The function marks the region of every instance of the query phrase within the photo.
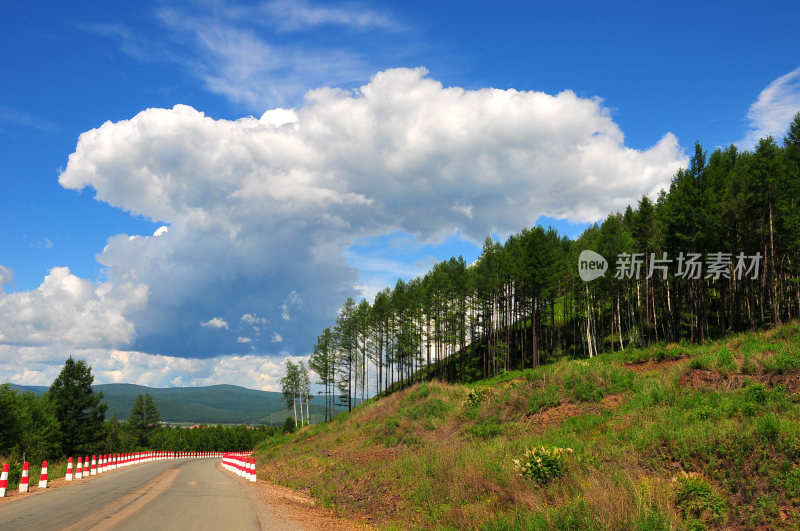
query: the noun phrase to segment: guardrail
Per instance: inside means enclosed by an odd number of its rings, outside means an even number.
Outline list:
[[[147,451],[139,452],[104,454],[81,457],[77,457],[77,466],[73,467],[73,457],[68,457],[65,480],[74,483],[90,477],[103,474],[115,470],[150,462],[171,459],[206,459],[211,458],[222,459],[223,467],[252,482],[256,482],[255,459],[251,457],[252,452]],[[30,491],[29,474],[30,463],[25,461],[23,465],[22,474],[19,485],[19,493],[25,493]],[[0,497],[5,497],[8,489],[9,464],[4,464],[0,478]],[[48,485],[47,468],[49,463],[45,460],[42,464],[40,478],[37,489],[46,489]]]
[[[227,470],[251,482],[256,482],[255,458],[251,457],[253,452],[238,452],[232,453],[231,452],[223,454],[222,466]]]

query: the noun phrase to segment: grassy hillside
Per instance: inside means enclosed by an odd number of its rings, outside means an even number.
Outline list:
[[[172,422],[218,424],[283,424],[286,417],[293,415],[292,411],[286,409],[281,393],[254,390],[232,385],[220,385],[201,387],[163,388],[153,388],[131,384],[104,384],[93,386],[96,391],[102,391],[108,407],[106,419],[115,413],[122,421],[128,417],[138,395],[148,393],[152,395],[158,407],[163,420]],[[324,417],[324,398],[312,395],[310,409],[312,422],[320,422]],[[46,392],[48,388],[39,386],[16,386],[12,386],[20,391],[30,390],[38,394]]]
[[[797,529],[800,525],[800,325],[792,324],[770,332],[740,335],[701,346],[668,345],[614,353],[587,360],[560,362],[468,386],[425,383],[367,404],[329,424],[304,428],[298,433],[268,442],[260,450],[259,471],[272,481],[309,490],[325,504],[385,528],[573,529],[641,529],[768,528]]]

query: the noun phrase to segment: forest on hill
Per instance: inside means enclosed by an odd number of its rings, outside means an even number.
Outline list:
[[[157,403],[163,421],[168,424],[237,424],[282,426],[287,416],[292,416],[292,411],[286,405],[282,393],[248,389],[233,385],[219,385],[195,387],[156,388],[132,384],[100,384],[91,386],[94,393],[103,393],[103,401],[107,404],[106,417],[116,416],[121,422],[127,419],[139,395],[150,394]],[[321,397],[311,395],[310,400],[310,415],[313,423],[322,420],[325,404]],[[50,387],[42,386],[21,386],[10,384],[9,388],[21,394],[28,391],[38,395],[44,395]]]
[[[369,396],[429,378],[461,383],[491,377],[506,370],[531,368],[560,357],[578,358],[662,342],[699,343],[734,332],[771,327],[800,316],[800,115],[796,114],[781,145],[772,137],[761,139],[751,152],[732,146],[709,153],[697,142],[689,167],[678,171],[669,186],[653,200],[647,196],[587,229],[577,240],[570,240],[550,228],[524,229],[501,244],[487,237],[479,260],[469,265],[460,257],[438,263],[422,277],[400,281],[378,293],[373,301],[346,299],[335,324],[319,334],[310,362],[325,389],[328,415],[335,411],[334,396],[350,410],[355,396]],[[587,249],[599,255],[598,268],[606,261],[606,273],[591,282],[580,278],[579,257]]]

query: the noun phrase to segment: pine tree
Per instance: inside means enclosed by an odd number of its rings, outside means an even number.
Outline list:
[[[157,427],[161,421],[160,413],[154,399],[150,393],[146,393],[144,398],[145,418],[145,422],[148,427]]]
[[[313,352],[309,359],[309,367],[316,372],[320,379],[317,383],[323,386],[326,405],[325,420],[331,420],[333,410],[331,402],[334,392],[334,386],[336,361],[335,356],[335,340],[334,335],[330,328],[326,328],[316,341]]]
[[[339,365],[338,369],[339,375],[337,386],[341,393],[340,397],[348,407],[348,411],[352,410],[352,406],[355,360],[357,353],[357,323],[355,318],[356,304],[352,297],[348,297],[343,306],[337,319],[335,330],[338,349],[340,354],[337,358]]]
[[[49,400],[54,404],[56,417],[60,425],[63,451],[68,455],[92,452],[104,438],[104,419],[107,405],[103,400],[102,392],[94,393],[92,389],[93,378],[91,370],[84,360],[76,361],[70,356],[66,361],[63,369],[49,389]]]

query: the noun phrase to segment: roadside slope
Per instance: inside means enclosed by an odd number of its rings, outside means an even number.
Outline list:
[[[472,386],[455,386],[429,382],[369,403],[327,425],[318,425],[267,443],[260,449],[259,468],[268,479],[309,493],[342,513],[382,526],[481,528],[628,528],[663,529],[678,527],[797,528],[800,518],[800,326],[792,324],[771,332],[741,335],[700,346],[667,345],[603,355],[590,360],[564,361],[538,369],[512,373]],[[520,476],[513,460],[521,460],[527,448],[572,448],[563,460],[564,468],[538,481]]]

